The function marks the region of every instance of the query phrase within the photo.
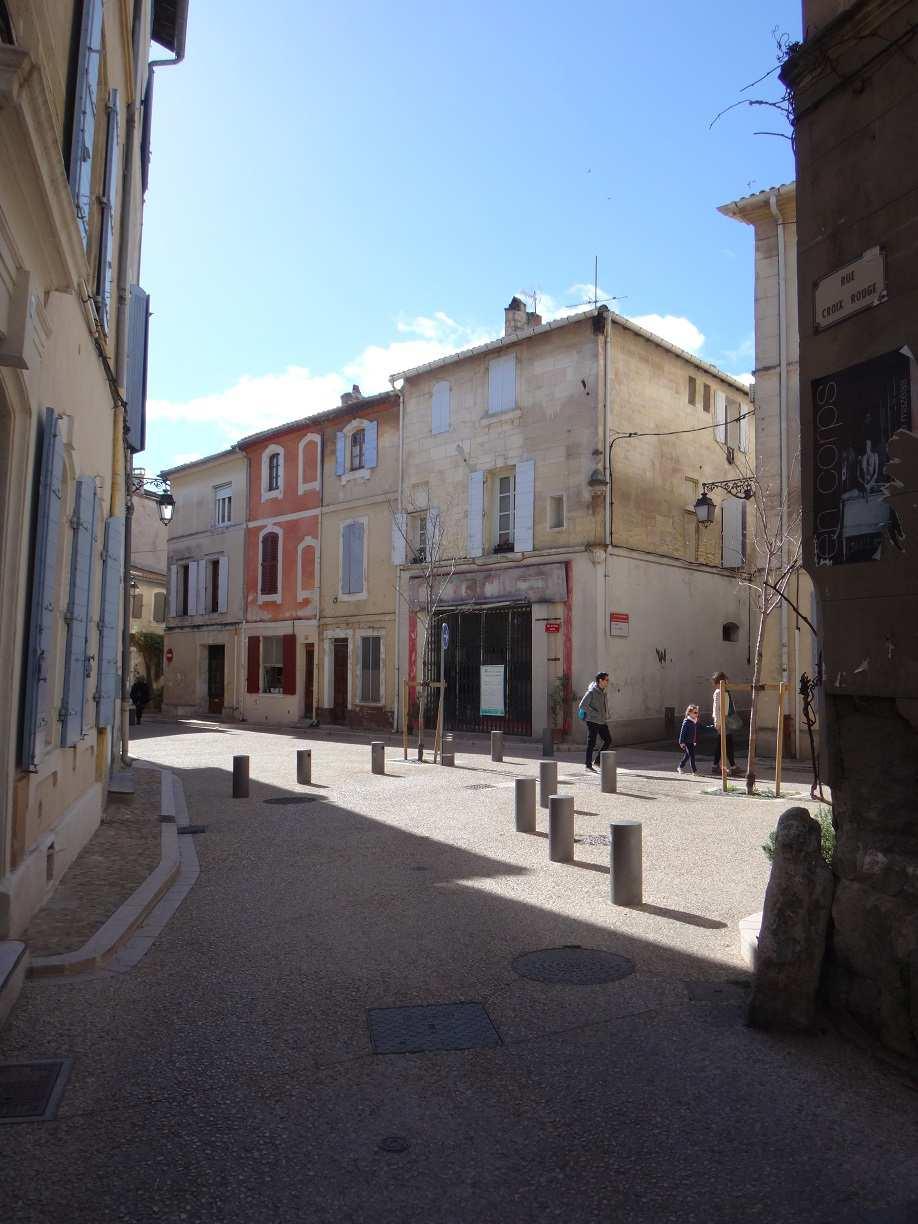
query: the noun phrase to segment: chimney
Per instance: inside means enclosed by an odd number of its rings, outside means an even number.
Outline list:
[[[341,398],[341,406],[346,406],[363,398],[359,385],[353,383],[351,392],[342,393]]]
[[[542,319],[540,315],[529,311],[519,297],[514,296],[504,311],[505,317],[505,337],[520,333],[528,329],[542,324]]]

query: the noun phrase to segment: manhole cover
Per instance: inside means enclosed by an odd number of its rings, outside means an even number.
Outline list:
[[[599,984],[617,980],[632,974],[635,968],[634,963],[628,958],[601,950],[572,945],[527,953],[515,958],[512,963],[513,970],[521,977],[553,984]]]
[[[478,791],[476,790],[495,789],[494,784],[482,783],[477,784],[471,784],[464,787],[464,789]]]
[[[484,1007],[478,1003],[452,1003],[450,1004],[368,1009],[368,1018],[371,1041],[375,1052],[381,1054],[493,1047],[501,1044],[501,1040]]]
[[[382,1137],[378,1145],[378,1149],[382,1151],[393,1153],[400,1153],[408,1150],[410,1146],[409,1142],[406,1137],[395,1135]]]
[[[54,1117],[64,1090],[71,1065],[71,1058],[33,1060],[28,1063],[0,1063],[0,1123],[9,1123],[48,1120]]]
[[[323,796],[307,795],[300,796],[281,796],[270,798],[263,801],[267,804],[276,805],[294,806],[319,801]]]

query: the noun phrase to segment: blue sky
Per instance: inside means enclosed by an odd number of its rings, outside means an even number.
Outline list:
[[[191,0],[186,61],[158,75],[144,238],[143,281],[152,298],[148,448],[141,461],[151,471],[224,448],[241,435],[331,406],[354,381],[367,393],[385,389],[388,374],[501,333],[504,307],[514,293],[536,289],[545,315],[585,301],[598,255],[601,295],[618,295],[611,305],[734,374],[752,365],[753,232],[716,212],[717,205],[794,177],[789,141],[753,133],[760,129],[784,130],[782,116],[765,108],[736,108],[709,128],[713,115],[741,97],[777,97],[774,78],[744,95],[741,89],[776,64],[774,29],[799,38],[800,0],[670,0],[647,6],[609,0],[603,5],[466,1],[437,6],[417,2],[312,4],[283,0],[261,7],[239,0]]]

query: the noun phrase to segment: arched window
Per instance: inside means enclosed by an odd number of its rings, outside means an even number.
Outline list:
[[[722,627],[722,637],[724,642],[735,642],[739,641],[739,636],[740,632],[739,625],[733,622],[725,622]]]
[[[265,595],[278,595],[279,561],[279,537],[277,532],[269,531],[262,536],[261,543],[260,570],[260,594]]]

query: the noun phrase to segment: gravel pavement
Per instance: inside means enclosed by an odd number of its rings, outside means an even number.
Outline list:
[[[549,864],[545,812],[535,836],[513,831],[513,778],[538,774],[534,749],[508,741],[504,763],[460,749],[455,770],[408,761],[390,747],[385,777],[370,775],[368,745],[204,723],[144,725],[133,745],[138,760],[172,768],[183,783],[190,819],[208,828],[196,837],[201,877],[143,960],[130,973],[61,981],[29,981],[0,1038],[0,1059],[71,1055],[74,1067],[55,1122],[0,1127],[0,1175],[17,1223],[392,1221],[621,1221],[627,1224],[878,1221],[918,1218],[918,1129],[915,1093],[881,1064],[828,1031],[808,1039],[770,1036],[743,1027],[747,976],[738,955],[737,921],[760,907],[769,868],[760,847],[786,802],[720,798],[703,793],[711,777],[678,777],[659,755],[621,751],[618,795],[604,795],[574,757],[558,759],[562,793],[574,794],[578,841],[574,865]],[[370,1041],[367,1010],[463,1002],[482,1004],[500,1039],[488,1048],[377,1055]],[[567,945],[601,949],[631,959],[634,973],[599,985],[549,984],[522,978],[511,967],[521,953]],[[618,816],[644,821],[644,906],[625,910],[609,903],[607,823]],[[251,754],[251,799],[229,798],[232,754]],[[297,746],[313,747],[313,787],[296,786]],[[307,794],[314,802],[274,806],[264,800]]]

